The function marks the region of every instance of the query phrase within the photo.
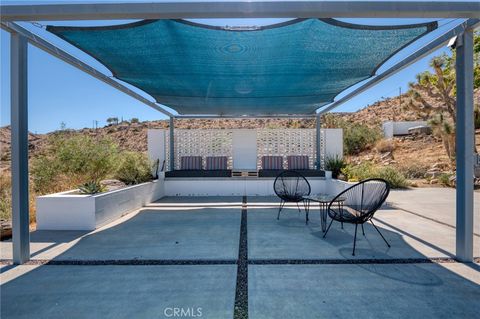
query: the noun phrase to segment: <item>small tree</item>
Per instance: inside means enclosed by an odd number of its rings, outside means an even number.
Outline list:
[[[118,117],[109,117],[111,118],[107,118],[107,120],[106,120],[109,125],[118,125]]]
[[[139,119],[137,118],[131,118],[130,122],[133,124],[139,123]]]
[[[454,159],[455,153],[456,102],[455,63],[455,52],[453,49],[451,57],[445,54],[432,59],[430,65],[434,72],[426,71],[417,75],[416,82],[409,84],[410,88],[408,93],[409,97],[406,107],[415,111],[423,119],[428,120],[435,134],[442,139],[446,152],[450,159]],[[474,39],[474,89],[480,88],[480,34],[477,32]],[[475,128],[480,128],[480,108],[475,105],[474,112]]]

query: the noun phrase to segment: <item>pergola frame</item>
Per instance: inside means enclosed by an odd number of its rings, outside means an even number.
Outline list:
[[[12,198],[13,254],[14,263],[21,264],[29,260],[30,256],[29,245],[28,146],[27,55],[27,44],[30,43],[93,76],[163,113],[170,117],[171,144],[174,131],[174,118],[211,118],[217,116],[179,116],[173,114],[159,105],[147,99],[15,23],[12,21],[35,21],[149,19],[194,18],[290,18],[294,17],[311,18],[464,18],[469,20],[443,34],[379,75],[359,87],[341,99],[322,109],[317,115],[317,137],[320,131],[320,114],[331,110],[425,56],[456,36],[457,97],[457,199],[456,256],[459,261],[473,262],[473,146],[475,136],[473,121],[473,30],[480,22],[480,4],[471,2],[415,1],[407,2],[385,1],[316,1],[197,2],[80,4],[27,5],[1,5],[0,9],[2,20],[1,27],[11,33],[11,100],[12,154]],[[301,117],[303,116],[273,115],[270,117]],[[170,149],[171,157],[174,151],[172,144]]]

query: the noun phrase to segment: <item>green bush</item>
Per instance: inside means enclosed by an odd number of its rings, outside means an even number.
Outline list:
[[[351,124],[343,126],[344,142],[344,150],[346,154],[350,155],[354,155],[359,153],[372,147],[381,137],[380,131],[377,129],[371,128],[365,125],[359,124]]]
[[[428,169],[428,167],[419,163],[416,162],[413,162],[409,163],[403,164],[398,167],[399,171],[407,178],[414,179],[424,178],[425,175]]]
[[[452,186],[450,179],[452,175],[453,174],[443,173],[438,176],[439,183],[445,186],[450,187]]]
[[[336,179],[341,172],[341,170],[346,166],[346,162],[341,158],[337,156],[333,157],[327,157],[325,160],[325,169],[331,171],[332,171],[332,177]]]
[[[342,171],[343,174],[345,174],[348,180],[354,180],[359,181],[370,178],[381,178],[389,182],[391,188],[404,188],[408,186],[408,183],[404,175],[399,171],[392,167],[377,167],[369,162],[365,162],[358,165],[347,165]]]
[[[152,180],[152,165],[146,155],[142,153],[132,152],[124,152],[120,157],[118,167],[115,174],[115,178],[123,182],[128,185],[138,184],[144,182]]]
[[[64,135],[58,134],[51,137],[48,145],[44,153],[33,160],[31,168],[33,183],[36,191],[42,193],[54,191],[73,185],[83,184],[90,181],[94,181],[98,182],[111,174],[118,154],[118,146],[109,139],[94,139],[88,136],[76,135]]]

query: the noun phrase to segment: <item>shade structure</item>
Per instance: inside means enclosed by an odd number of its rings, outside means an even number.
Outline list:
[[[295,19],[284,23],[260,27],[215,27],[182,20],[146,20],[122,25],[95,27],[69,27],[47,26],[48,30],[89,54],[109,68],[115,77],[139,88],[153,96],[157,102],[172,108],[182,115],[205,114],[228,116],[255,115],[305,115],[314,113],[316,109],[333,101],[334,97],[347,88],[375,74],[376,70],[390,57],[406,46],[437,27],[436,22],[398,26],[370,26],[351,24],[332,19]]]

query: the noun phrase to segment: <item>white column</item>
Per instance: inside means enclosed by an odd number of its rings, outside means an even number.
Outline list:
[[[316,119],[316,159],[315,163],[317,171],[318,170],[323,169],[323,167],[321,167],[321,115],[319,114],[317,114]]]
[[[170,138],[169,136],[170,142],[169,140],[170,150],[169,158],[170,164],[170,171],[174,171],[175,169],[175,151],[174,146],[175,148],[174,137],[174,118],[172,117],[170,117],[169,126]]]
[[[17,264],[21,264],[29,260],[30,256],[29,219],[29,184],[28,161],[28,128],[27,73],[27,49],[28,43],[27,39],[16,33],[11,33],[11,113],[11,163],[12,185],[12,195],[13,261]]]
[[[457,178],[456,199],[456,256],[458,260],[466,262],[473,262],[473,200],[474,150],[474,140],[475,136],[474,131],[473,114],[473,29],[467,29],[464,33],[457,38],[456,47],[456,68],[457,102],[456,147],[456,174]]]

